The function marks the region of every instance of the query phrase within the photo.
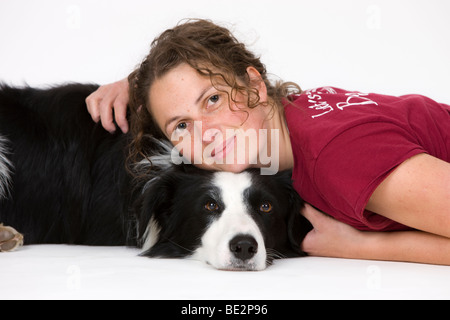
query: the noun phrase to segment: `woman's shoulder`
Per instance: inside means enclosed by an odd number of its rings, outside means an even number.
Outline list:
[[[299,95],[292,96],[284,102],[284,109],[287,123],[291,136],[291,143],[307,151],[311,158],[316,158],[324,148],[339,137],[344,136],[352,139],[356,136],[361,136],[373,139],[389,138],[389,133],[396,132],[402,135],[410,141],[414,141],[423,147],[431,153],[435,147],[436,141],[445,141],[450,134],[447,129],[450,122],[450,114],[448,106],[440,104],[426,97],[419,95],[394,96],[372,93],[365,93],[357,91],[350,91],[333,87],[322,87],[305,91]],[[367,132],[376,132],[374,137],[369,137]]]

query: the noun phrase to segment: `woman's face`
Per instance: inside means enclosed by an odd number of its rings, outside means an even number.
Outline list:
[[[228,98],[232,91],[229,86],[217,84],[213,86],[209,76],[203,76],[187,64],[181,64],[154,82],[150,89],[150,112],[166,137],[171,140],[177,151],[192,163],[201,168],[234,172],[240,172],[248,168],[260,166],[260,153],[267,149],[270,142],[264,134],[265,129],[270,129],[268,118],[270,107],[259,106],[252,109],[247,107],[247,96],[239,92],[234,98],[235,102]],[[260,95],[260,102],[267,102],[266,88],[262,80],[255,82]],[[251,79],[261,79],[257,70],[250,67],[247,71]]]

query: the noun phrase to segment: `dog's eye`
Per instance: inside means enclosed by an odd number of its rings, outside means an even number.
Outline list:
[[[216,203],[212,201],[209,202],[204,205],[205,209],[211,212],[215,212],[219,210],[219,205]]]
[[[272,204],[269,202],[264,202],[260,207],[260,211],[264,213],[270,213],[272,210]]]

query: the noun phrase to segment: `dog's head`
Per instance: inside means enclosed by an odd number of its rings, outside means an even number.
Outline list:
[[[258,171],[248,171],[238,174],[222,172],[210,172],[197,169],[191,166],[175,166],[148,183],[141,197],[140,204],[137,210],[139,217],[139,236],[143,249],[143,256],[171,258],[190,257],[204,261],[218,269],[233,270],[263,270],[274,258],[295,257],[304,255],[300,247],[301,242],[312,226],[300,213],[303,203],[291,185],[291,172],[284,172],[271,176],[261,176]]]

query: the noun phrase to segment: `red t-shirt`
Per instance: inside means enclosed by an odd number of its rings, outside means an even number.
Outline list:
[[[300,95],[291,97],[292,101],[285,101],[285,109],[286,119],[290,134],[295,163],[293,173],[294,187],[304,200],[331,216],[360,230],[381,231],[408,230],[409,228],[379,215],[365,210],[369,198],[380,183],[401,163],[417,154],[426,153],[450,163],[450,106],[438,103],[428,98],[417,95],[409,95],[400,97],[352,92],[330,87],[325,87],[306,91]]]

